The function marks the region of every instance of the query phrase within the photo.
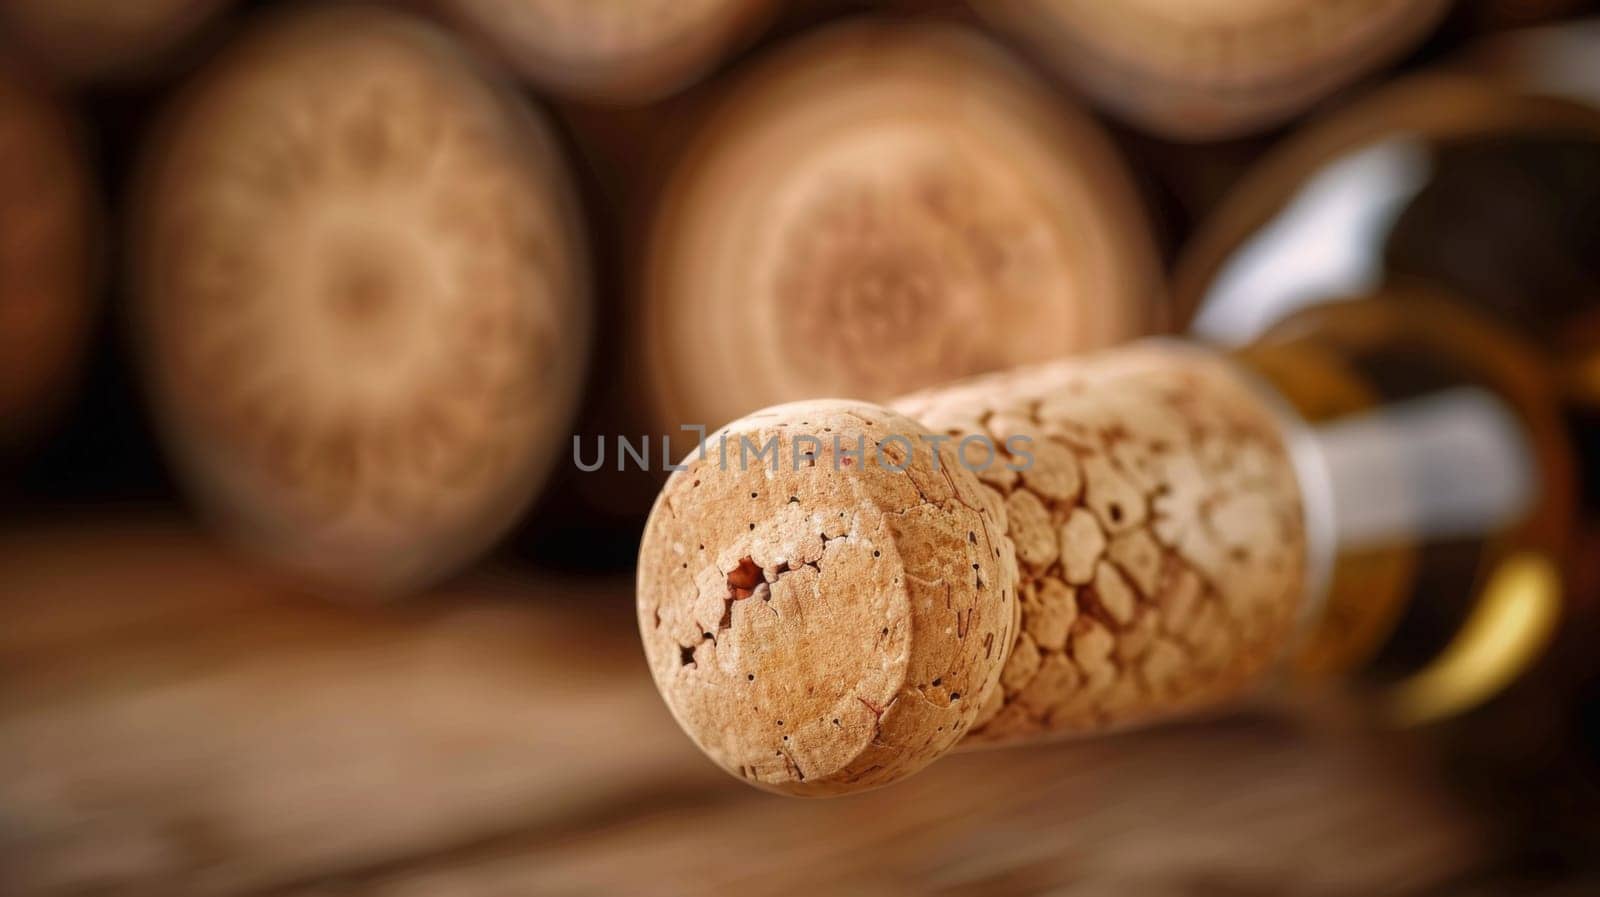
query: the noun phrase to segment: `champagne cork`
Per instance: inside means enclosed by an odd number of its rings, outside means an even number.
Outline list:
[[[1094,122],[1043,87],[986,38],[953,26],[886,24],[863,20],[827,28],[766,59],[706,123],[674,171],[653,224],[637,331],[658,429],[674,433],[680,425],[717,426],[766,405],[830,395],[849,395],[875,401],[972,374],[1046,360],[1147,334],[1162,322],[1157,263],[1146,220],[1123,165]]]
[[[1008,744],[1040,737],[1088,734],[1216,706],[1260,684],[1290,644],[1304,609],[1307,547],[1298,486],[1275,408],[1221,358],[1175,344],[1153,344],[985,376],[905,398],[888,407],[835,400],[800,402],[761,411],[732,423],[669,479],[651,515],[640,550],[638,617],[652,675],[678,722],[714,761],[754,785],[796,795],[839,794],[887,784],[910,774],[959,744]],[[771,444],[777,459],[740,457]]]
[[[592,100],[632,103],[656,99],[689,85],[773,16],[776,0],[558,0],[431,0],[455,23],[490,46],[505,61],[529,79],[558,92]]]
[[[47,98],[10,72],[0,68],[0,456],[24,449],[63,405],[79,366],[89,326],[94,223],[89,178],[74,131],[66,116]]]
[[[226,531],[287,567],[329,586],[386,592],[418,588],[472,559],[514,521],[561,450],[580,385],[588,325],[579,225],[560,158],[543,126],[509,93],[482,79],[441,32],[401,14],[351,6],[317,11],[265,26],[207,73],[175,112],[149,163],[138,223],[138,278],[143,365],[170,454],[196,500]]]
[[[1448,10],[1448,0],[1211,0],[1183,3],[1141,0],[1113,3],[1071,0],[987,0],[973,7],[1030,46],[1101,105],[1138,126],[1159,135],[1182,140],[1215,140],[1259,132],[1286,120],[1328,94],[1399,56],[1419,42]]]
[[[57,73],[73,79],[94,79],[133,70],[181,42],[225,6],[229,0],[43,0],[8,0],[0,5],[0,29],[22,51]]]

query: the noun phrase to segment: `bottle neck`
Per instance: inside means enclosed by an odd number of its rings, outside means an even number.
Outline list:
[[[1270,384],[1292,410],[1290,430],[1314,545],[1306,637],[1292,658],[1293,672],[1303,676],[1349,675],[1388,692],[1387,707],[1404,722],[1452,715],[1490,696],[1537,658],[1562,612],[1561,565],[1573,518],[1571,449],[1561,426],[1555,389],[1518,340],[1457,303],[1418,287],[1391,283],[1365,298],[1319,305],[1284,321],[1236,357]]]

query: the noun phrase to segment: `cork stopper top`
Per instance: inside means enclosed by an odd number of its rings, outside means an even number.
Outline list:
[[[134,256],[140,348],[159,425],[187,490],[228,535],[323,587],[383,595],[424,587],[478,553],[515,520],[558,455],[566,420],[576,403],[588,328],[586,281],[575,202],[557,149],[546,128],[521,100],[425,21],[378,8],[334,6],[271,19],[218,59],[176,103],[141,171]]]
[[[774,407],[739,420],[708,439],[705,452],[673,474],[651,513],[641,549],[638,578],[640,627],[653,674],[675,717],[702,749],[727,770],[756,785],[793,794],[827,795],[882,785],[916,771],[949,749],[964,735],[995,686],[1017,622],[1015,553],[1003,532],[1002,510],[957,457],[954,441],[937,442],[916,422],[876,405],[837,401],[813,401]]]
[[[653,411],[666,430],[691,422],[716,426],[763,406],[833,394],[878,400],[981,372],[1049,360],[1078,350],[1112,344],[1160,326],[1158,266],[1143,212],[1122,161],[1093,120],[1049,91],[1001,48],[975,32],[951,26],[887,24],[866,19],[820,29],[764,60],[700,128],[667,182],[647,243],[639,329]]]

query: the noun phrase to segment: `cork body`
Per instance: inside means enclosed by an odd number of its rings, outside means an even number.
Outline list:
[[[996,690],[990,694],[968,741],[1006,742],[1043,734],[1091,732],[1216,705],[1258,682],[1290,643],[1304,598],[1306,544],[1298,486],[1276,413],[1223,359],[1174,343],[1152,343],[1098,356],[990,376],[903,399],[894,406],[935,431],[984,434],[1000,446],[1026,435],[1033,459],[1028,470],[991,467],[980,479],[1006,510],[1006,530],[1018,553],[1021,626]]]
[[[137,237],[142,361],[169,450],[193,495],[226,532],[275,561],[326,585],[382,593],[418,588],[482,551],[518,514],[565,442],[560,437],[576,401],[587,333],[586,280],[574,205],[553,142],[524,106],[481,76],[441,33],[416,19],[375,8],[334,7],[271,22],[225,56],[181,102],[148,159]]]
[[[939,441],[906,470],[814,466],[730,472],[704,459],[671,476],[647,527],[639,565],[639,621],[656,681],[681,724],[723,767],[759,784],[797,794],[832,794],[886,783],[911,773],[958,743],[1001,744],[1044,736],[1089,733],[1221,704],[1260,683],[1293,638],[1305,599],[1306,542],[1298,487],[1275,409],[1222,358],[1176,344],[1152,344],[978,378],[905,398],[887,408],[806,402],[763,411],[729,426],[735,432],[825,437],[840,429]]]

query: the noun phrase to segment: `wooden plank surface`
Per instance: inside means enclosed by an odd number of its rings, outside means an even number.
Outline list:
[[[1034,894],[1244,895],[1441,894],[1492,860],[1482,827],[1433,782],[1421,757],[1396,745],[1261,714],[1081,743],[957,755],[895,788],[839,800],[803,801],[766,795],[724,776],[694,750],[665,713],[640,657],[626,582],[556,581],[531,574],[485,574],[428,598],[384,608],[345,607],[297,595],[171,522],[104,520],[0,533],[0,894],[259,895],[745,894]]]

